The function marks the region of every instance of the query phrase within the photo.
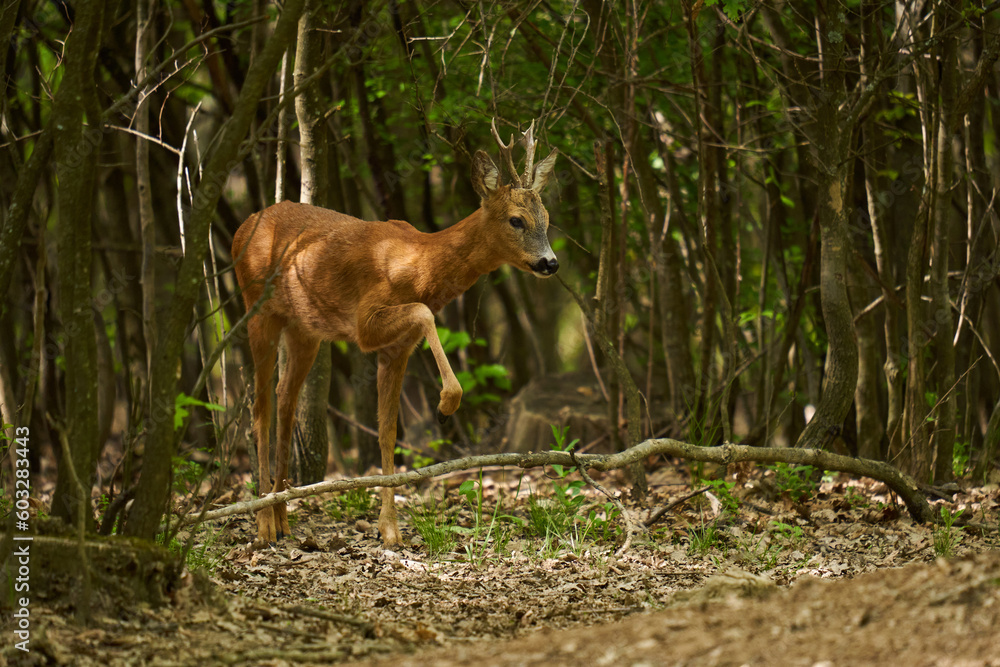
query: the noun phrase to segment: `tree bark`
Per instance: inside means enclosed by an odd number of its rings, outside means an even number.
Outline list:
[[[94,74],[101,41],[105,4],[102,0],[76,2],[73,27],[66,41],[65,71],[54,101],[52,115],[57,176],[59,180],[59,300],[65,339],[66,422],[63,454],[52,502],[52,515],[75,524],[82,504],[86,506],[85,515],[92,519],[90,490],[98,448],[97,353],[91,292],[91,238],[97,167],[102,135],[98,125],[101,117]]]
[[[5,215],[0,222],[0,295],[7,295],[13,275],[36,189],[42,178],[43,169],[47,166],[54,149],[52,122],[43,130],[33,147],[29,158],[20,169],[16,185]]]
[[[0,70],[4,75],[0,80],[0,106],[0,111],[6,111],[7,98],[6,93],[8,84],[7,69],[7,58],[10,51],[7,47],[14,29],[16,20],[20,9],[21,0],[8,0],[0,10],[0,43],[4,48],[0,49]]]
[[[329,446],[327,427],[327,407],[329,400],[332,366],[331,346],[329,342],[322,342],[316,359],[300,390],[295,415],[295,426],[292,437],[292,458],[289,469],[292,478],[303,484],[318,481],[325,477]],[[324,106],[318,80],[300,93],[295,102],[299,130],[302,180],[300,202],[323,207],[327,205],[329,143],[323,116]],[[308,8],[299,21],[294,77],[296,87],[321,64],[323,39],[319,30],[321,4],[315,0],[307,0]],[[283,362],[279,372],[285,372]]]
[[[848,174],[845,154],[838,152],[828,161],[839,164],[834,168],[817,165],[821,243],[820,287],[822,310],[828,343],[821,397],[814,414],[796,443],[798,447],[824,447],[839,434],[854,397],[858,374],[858,353],[851,310],[846,288],[848,240],[846,231],[847,213],[844,204]],[[821,155],[831,156],[830,151],[821,149],[834,147],[824,145],[820,150]],[[831,128],[831,134],[839,134],[844,128]],[[838,137],[827,137],[833,141],[838,141]]]
[[[699,186],[698,207],[700,215],[700,237],[705,275],[705,285],[702,304],[699,386],[694,417],[695,426],[702,429],[702,437],[696,439],[704,444],[715,444],[718,440],[716,421],[721,422],[722,440],[728,442],[733,440],[728,395],[734,380],[733,371],[735,363],[735,334],[728,292],[720,274],[718,236],[722,215],[720,192],[721,151],[717,146],[723,135],[717,106],[718,90],[723,82],[708,80],[697,28],[697,16],[690,7],[686,7],[686,19],[693,84],[699,171]],[[721,318],[724,330],[721,383],[717,405],[713,388],[716,322],[717,312]]]
[[[145,347],[145,364],[142,375],[142,402],[146,408],[139,414],[150,414],[150,380],[153,361],[152,353],[156,346],[155,271],[155,236],[153,196],[149,158],[149,142],[140,137],[136,142],[136,188],[142,248],[141,280],[142,288],[142,328]],[[151,7],[153,0],[136,0],[136,39],[135,62],[137,81],[144,81],[147,73],[146,62],[151,55],[149,46],[151,42],[153,26],[151,19]],[[149,108],[144,104],[150,92],[145,86],[139,93],[135,113],[135,130],[142,135],[149,135]]]
[[[622,294],[619,289],[619,266],[617,262],[617,249],[621,241],[621,235],[614,219],[612,185],[614,181],[613,158],[610,141],[596,141],[594,145],[595,158],[599,189],[601,230],[600,257],[595,298],[596,303],[594,327],[600,329],[609,341],[617,341],[621,325]],[[605,374],[608,393],[608,420],[613,450],[621,452],[624,448],[620,428],[619,402],[621,393],[621,382],[611,366],[611,360],[602,354],[605,360]]]
[[[950,223],[952,215],[952,186],[955,178],[953,145],[957,119],[953,117],[957,91],[957,38],[954,31],[949,31],[943,38],[939,55],[938,110],[939,127],[937,132],[934,209],[931,216],[930,281],[931,308],[933,337],[932,344],[935,360],[932,384],[937,401],[933,414],[935,420],[927,466],[933,466],[933,480],[943,482],[952,479],[952,465],[956,420],[955,364],[954,331],[948,281]],[[937,5],[935,24],[941,29],[957,17],[959,6],[958,0],[952,0]]]
[[[846,98],[844,74],[845,70],[844,53],[845,16],[837,6],[826,15],[823,30],[818,32],[821,54],[821,92],[815,96],[806,89],[805,81],[796,76],[800,63],[792,61],[791,56],[783,56],[785,73],[789,83],[783,90],[788,108],[803,104],[809,115],[804,131],[810,139],[810,157],[815,173],[818,195],[816,205],[820,231],[820,297],[828,344],[821,394],[815,413],[797,440],[797,447],[823,447],[840,434],[846,416],[854,399],[858,373],[858,353],[846,283],[849,242],[847,231],[848,216],[845,201],[850,191],[849,183],[850,171],[849,153],[856,128],[840,108]],[[778,45],[788,46],[788,38],[775,8],[768,6],[763,14],[769,29]]]

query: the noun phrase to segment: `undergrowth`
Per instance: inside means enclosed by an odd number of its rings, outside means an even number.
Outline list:
[[[553,464],[547,483],[529,492],[526,504],[517,505],[522,493],[520,482],[511,499],[499,497],[492,503],[486,498],[482,473],[475,479],[464,480],[458,490],[462,506],[452,511],[443,511],[437,502],[425,502],[409,511],[414,527],[420,535],[431,556],[459,558],[474,564],[482,564],[490,558],[508,555],[513,540],[529,555],[548,558],[567,551],[578,554],[589,548],[608,545],[619,539],[622,530],[617,521],[619,513],[613,502],[595,502],[587,497],[584,480],[574,477],[576,468]],[[570,451],[579,440],[568,440],[567,429],[553,426],[553,451]],[[460,515],[472,517],[464,524],[457,520]]]

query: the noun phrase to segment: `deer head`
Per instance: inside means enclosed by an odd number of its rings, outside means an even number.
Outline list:
[[[481,200],[482,218],[490,236],[489,241],[504,262],[540,277],[549,277],[557,271],[559,265],[547,238],[548,213],[541,201],[540,193],[550,177],[557,155],[555,151],[535,166],[534,159],[536,144],[533,135],[534,121],[522,137],[526,154],[524,175],[518,175],[511,153],[514,143],[513,135],[507,145],[503,143],[493,121],[492,133],[500,149],[501,160],[507,166],[512,178],[511,184],[503,184],[500,171],[485,151],[476,151],[472,166],[472,183]]]

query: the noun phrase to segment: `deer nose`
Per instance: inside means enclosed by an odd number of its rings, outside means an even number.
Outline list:
[[[531,267],[536,273],[547,276],[555,274],[559,267],[558,259],[554,257],[548,258],[543,257],[539,260]]]

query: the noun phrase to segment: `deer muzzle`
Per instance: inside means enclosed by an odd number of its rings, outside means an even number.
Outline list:
[[[559,262],[555,256],[543,257],[529,266],[534,274],[544,277],[548,277],[556,273],[559,267]]]

